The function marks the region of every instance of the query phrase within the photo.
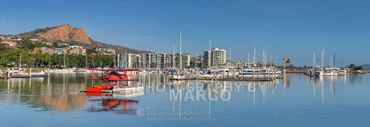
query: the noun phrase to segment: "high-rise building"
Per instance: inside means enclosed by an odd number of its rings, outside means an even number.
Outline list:
[[[180,67],[185,68],[190,67],[190,62],[191,58],[189,53],[182,53],[180,58],[180,54],[178,53],[176,53],[175,56],[175,64],[176,66],[174,67],[178,68],[182,68]],[[181,65],[180,63],[181,61]]]
[[[167,54],[166,53],[162,54],[162,58],[161,56],[162,60],[161,58],[162,64],[161,68],[172,68],[173,66],[173,61],[174,63],[173,59],[174,61],[173,56],[172,54]]]
[[[203,62],[202,66],[203,68],[207,68],[211,67],[211,51],[204,51],[203,56]]]
[[[116,61],[116,65],[117,67],[128,68],[173,68],[179,68],[180,66],[180,60],[182,63],[183,68],[190,67],[190,64],[191,58],[189,53],[183,53],[181,59],[182,57],[182,60],[178,59],[180,58],[180,54],[178,53],[174,54],[158,53],[146,53],[140,54],[124,53],[120,53],[122,54],[117,54]]]
[[[174,54],[160,53],[145,53],[140,55],[141,57],[141,67],[144,68],[173,68],[171,67],[179,68],[180,66],[180,61],[182,62],[182,66],[185,67],[189,67],[190,65],[190,54],[188,53],[183,53],[181,58],[183,59],[181,61],[180,58],[180,54],[178,53]]]
[[[217,48],[212,48],[212,49],[208,51],[204,51],[203,58],[203,67],[205,68],[209,67],[213,67],[222,66],[226,64],[226,50],[221,49]]]
[[[140,62],[141,64],[141,56],[138,54],[128,54],[127,63],[127,68],[139,68],[141,67]]]
[[[142,58],[141,60],[141,55],[139,54],[125,53],[121,53],[123,54],[117,54],[117,60],[116,58],[117,66],[117,67],[126,68],[139,68],[142,66],[140,65]]]
[[[202,68],[203,67],[203,63],[202,59],[203,59],[202,55],[197,56],[191,57],[190,64],[191,67],[194,68]]]
[[[152,59],[151,55],[152,57],[152,53],[144,53],[142,54],[141,55],[141,67],[144,68],[151,68]]]

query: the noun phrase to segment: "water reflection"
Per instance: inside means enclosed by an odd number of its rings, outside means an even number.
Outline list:
[[[69,76],[64,75],[62,76],[55,76],[48,78],[41,78],[19,79],[15,79],[1,80],[0,82],[1,94],[6,96],[1,100],[6,100],[5,103],[12,104],[21,104],[28,105],[33,108],[36,108],[37,111],[45,111],[56,110],[61,113],[69,111],[75,109],[82,109],[86,102],[87,97],[83,95],[78,94],[79,90],[86,86],[79,82],[79,77]]]
[[[347,86],[351,86],[357,84],[361,84],[361,83],[367,75],[345,75],[341,76],[335,76],[317,77],[315,78],[311,77],[307,77],[307,82],[309,82],[312,87],[312,95],[315,96],[319,95],[321,100],[321,103],[324,104],[327,96],[335,96],[337,87],[339,86],[342,88]]]
[[[284,89],[289,89],[292,84],[296,86],[306,81],[312,89],[312,96],[320,96],[321,103],[325,103],[327,96],[336,96],[336,90],[338,85],[343,87],[349,85],[360,84],[366,75],[341,76],[337,77],[312,78],[302,75],[291,75],[283,80],[279,80],[268,82],[213,81],[169,81],[165,75],[151,74],[139,77],[140,81],[126,82],[130,86],[139,86],[143,85],[145,88],[145,96],[149,97],[153,95],[164,93],[164,98],[155,98],[164,104],[169,104],[170,110],[167,112],[176,112],[175,116],[181,118],[185,104],[187,106],[195,104],[203,103],[205,108],[204,112],[208,115],[212,114],[212,102],[227,102],[232,101],[233,96],[242,96],[237,93],[242,93],[248,100],[255,108],[259,99],[263,104],[267,102],[269,98],[273,98],[273,95],[278,92],[285,92]],[[14,79],[0,80],[0,103],[7,104],[19,104],[26,105],[33,108],[37,111],[56,111],[60,113],[69,112],[75,110],[85,110],[91,112],[101,112],[105,111],[132,114],[136,114],[136,107],[146,107],[152,104],[141,104],[137,98],[144,96],[144,92],[127,95],[112,94],[108,95],[87,95],[78,91],[94,85],[100,84],[99,81],[88,80],[92,75],[84,74],[61,74],[59,75],[53,75],[48,78]],[[291,76],[295,78],[291,82]]]
[[[136,96],[140,96],[144,94],[142,93],[137,93],[128,95],[112,94],[91,93],[89,93],[85,94],[88,96],[89,96],[88,103],[89,104],[86,104],[91,106],[87,106],[86,110],[89,112],[112,112],[121,114],[125,114],[136,115],[136,111],[137,111],[135,107],[139,102],[139,100],[133,99],[129,99],[128,97]]]

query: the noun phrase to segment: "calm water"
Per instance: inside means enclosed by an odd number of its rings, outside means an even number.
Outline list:
[[[298,126],[316,127],[364,126],[370,125],[370,75],[362,75],[332,78],[327,78],[319,80],[296,74],[288,75],[288,79],[274,82],[227,82],[193,81],[169,82],[161,75],[152,75],[142,76],[140,82],[129,82],[129,86],[145,86],[145,92],[128,95],[115,94],[102,96],[96,95],[87,95],[78,91],[100,82],[87,80],[91,77],[87,75],[68,74],[70,75],[55,75],[49,78],[21,79],[0,80],[0,122],[2,127],[16,127],[25,126],[46,127],[88,126],[92,127],[113,126],[120,126],[161,127],[168,126],[172,127],[207,126],[219,127],[228,126],[232,127],[245,126],[293,127]]]

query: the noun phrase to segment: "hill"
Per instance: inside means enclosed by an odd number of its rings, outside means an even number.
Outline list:
[[[61,24],[63,25],[56,26],[37,29],[29,32],[26,32],[15,35],[11,35],[13,36],[21,38],[32,38],[54,43],[68,43],[74,45],[79,45],[83,46],[87,48],[110,48],[116,50],[116,52],[121,53],[125,52],[130,53],[146,53],[150,51],[144,51],[121,46],[119,45],[108,44],[104,42],[97,41],[90,38],[87,31],[83,28],[76,28],[69,24]]]

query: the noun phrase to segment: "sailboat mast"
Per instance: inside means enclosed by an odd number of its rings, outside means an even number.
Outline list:
[[[183,44],[182,39],[182,33],[180,30],[180,43],[179,41],[180,45],[179,58],[179,68],[182,69],[182,42]]]
[[[313,53],[313,58],[312,71],[314,74],[315,70],[316,62],[316,56],[314,51]]]
[[[49,56],[48,63],[48,67],[50,70],[51,62],[50,64],[51,58],[51,57],[52,56],[48,55]]]
[[[331,56],[330,59],[330,66],[332,69],[333,65],[333,56]]]
[[[324,59],[325,61],[324,50],[325,49],[322,49],[321,56],[321,68],[324,68],[325,66]]]
[[[253,60],[253,64],[256,65],[256,48],[254,46],[254,53]]]
[[[262,64],[265,69],[265,57],[264,50],[262,50]]]
[[[87,53],[85,56],[85,67],[88,68],[87,57]]]
[[[175,45],[173,45],[173,49],[172,60],[172,66],[174,69],[176,65],[175,62],[175,54],[176,52]]]
[[[19,68],[21,68],[22,62],[22,56],[23,55],[19,54],[20,58],[19,56]]]
[[[249,66],[250,62],[250,53],[248,51],[248,55],[247,59],[248,63],[247,63]]]
[[[63,63],[63,68],[67,67],[66,66],[66,54],[64,52]]]
[[[335,67],[336,66],[335,61],[336,63],[335,58],[335,52],[333,55],[333,67]]]
[[[125,64],[123,66],[124,68],[128,68],[128,58],[127,49],[125,49],[122,63]]]

